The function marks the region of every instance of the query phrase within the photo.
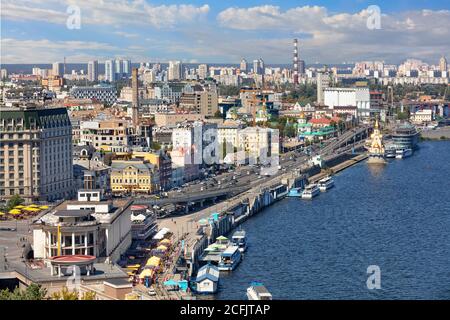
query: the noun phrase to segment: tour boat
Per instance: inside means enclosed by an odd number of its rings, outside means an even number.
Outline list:
[[[413,153],[412,149],[408,148],[404,148],[406,149],[397,149],[396,152],[396,156],[394,156],[398,159],[402,159],[411,156]]]
[[[241,251],[240,251],[238,246],[230,246],[221,254],[220,261],[218,267],[219,271],[233,271],[240,262],[241,260]]]
[[[243,230],[239,230],[235,232],[232,237],[232,241],[233,245],[238,247],[239,249],[239,251],[244,252],[247,250],[248,245],[247,241],[246,232]]]
[[[327,177],[323,179],[322,179],[318,182],[318,186],[321,192],[324,192],[330,189],[334,186],[334,181],[331,177]]]
[[[311,184],[307,186],[306,186],[302,194],[302,199],[311,199],[316,196],[319,195],[320,191],[320,190],[317,185],[318,184]]]

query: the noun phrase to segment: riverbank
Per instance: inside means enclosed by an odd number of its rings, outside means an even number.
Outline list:
[[[445,127],[437,128],[433,130],[426,130],[421,132],[421,139],[422,141],[433,140],[450,140],[450,127],[449,126]]]

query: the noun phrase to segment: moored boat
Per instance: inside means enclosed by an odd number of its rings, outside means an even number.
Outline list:
[[[323,192],[324,192],[330,189],[334,186],[334,179],[333,181],[332,177],[326,177],[326,178],[319,180],[318,185],[320,191]]]
[[[241,252],[237,246],[230,246],[221,254],[220,261],[218,265],[218,269],[221,271],[230,271],[234,270],[241,260]]]
[[[248,244],[246,234],[247,233],[243,230],[239,230],[235,232],[232,237],[232,241],[233,245],[238,247],[239,249],[239,251],[244,252],[247,250]]]
[[[302,199],[311,199],[318,195],[320,193],[320,189],[318,188],[317,184],[311,184],[307,186],[306,186],[302,194]]]
[[[406,149],[397,149],[396,152],[396,156],[394,156],[398,159],[402,159],[411,156],[413,153],[412,149],[408,148],[404,148]]]
[[[386,146],[385,153],[385,158],[395,158],[396,156],[396,148],[393,146],[388,146],[387,148]]]

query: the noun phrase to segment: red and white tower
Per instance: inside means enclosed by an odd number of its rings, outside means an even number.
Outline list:
[[[298,40],[296,39],[294,39],[294,48],[293,67],[293,76],[294,84],[295,86],[299,84],[299,69],[298,50]]]

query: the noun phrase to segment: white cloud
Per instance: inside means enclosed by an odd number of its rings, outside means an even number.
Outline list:
[[[114,34],[120,36],[127,38],[138,38],[139,36],[139,34],[134,33],[130,33],[122,31],[115,31]]]
[[[143,0],[99,0],[95,1],[91,0],[53,0],[41,1],[19,0],[2,0],[2,18],[21,21],[44,21],[57,24],[65,24],[66,20],[69,15],[66,11],[69,5],[74,5],[80,8],[81,14],[81,24],[122,26],[131,24],[134,25],[147,25],[158,28],[165,27],[171,27],[179,24],[193,22],[208,14],[209,10],[209,5],[196,6],[188,4],[172,5],[151,5]]]
[[[122,48],[105,43],[85,41],[52,41],[47,39],[33,40],[20,40],[12,38],[1,38],[1,51],[2,63],[46,63],[54,61],[59,61],[66,57],[68,61],[79,62],[86,62],[92,58],[96,58],[101,60],[120,55],[127,56],[131,53],[139,53],[136,47]]]
[[[229,8],[219,13],[217,17],[218,24],[229,30],[238,30],[241,34],[254,35],[256,31],[269,34],[267,42],[279,46],[279,41],[270,41],[270,33],[283,34],[287,38],[299,37],[302,45],[301,50],[310,61],[336,62],[354,59],[361,59],[369,57],[377,57],[383,59],[404,59],[408,54],[425,55],[421,58],[434,59],[444,52],[450,52],[450,10],[435,11],[431,10],[421,10],[402,12],[395,14],[381,14],[381,30],[371,30],[367,28],[367,21],[370,13],[367,9],[356,13],[330,13],[325,7],[313,6],[297,7],[282,11],[278,6],[267,5],[248,8]],[[433,55],[431,48],[437,50]],[[258,48],[252,52],[262,51]]]

